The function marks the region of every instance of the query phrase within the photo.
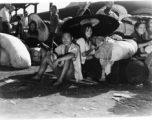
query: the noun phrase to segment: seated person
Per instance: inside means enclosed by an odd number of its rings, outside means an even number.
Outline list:
[[[35,81],[39,81],[40,80],[42,75],[45,71],[46,70],[48,65],[50,65],[50,66],[54,72],[58,79],[57,80],[53,85],[53,86],[57,86],[62,84],[64,78],[65,79],[70,79],[74,78],[78,81],[83,79],[81,71],[80,53],[78,52],[80,51],[78,46],[72,42],[73,39],[70,33],[68,32],[64,32],[62,35],[62,40],[63,44],[57,47],[55,50],[56,55],[51,52],[50,53],[50,54],[44,57],[38,72],[32,79]]]
[[[137,43],[138,44],[138,48],[139,48],[136,54],[137,56],[146,57],[147,57],[148,54],[146,53],[144,47],[149,46],[147,45],[152,45],[152,42],[150,41],[146,42],[148,41],[145,42],[143,38],[143,34],[145,33],[146,29],[146,23],[143,21],[137,21],[134,26],[134,30],[136,30],[131,34],[131,38],[132,36]]]
[[[37,38],[38,38],[38,34],[37,25],[35,21],[31,21],[29,25],[29,30],[26,37],[25,42],[25,44],[29,46],[30,48],[35,47],[37,47],[37,44],[39,44],[39,42]]]
[[[95,52],[96,45],[95,45],[93,40],[92,39],[92,25],[90,24],[84,24],[81,29],[81,36],[77,41],[77,43],[80,47],[81,57],[82,69],[83,77],[86,78],[85,80],[92,82],[95,84],[96,84],[98,83],[94,80],[99,80],[101,77],[101,71],[102,69],[100,64],[99,59],[95,58],[94,54]]]

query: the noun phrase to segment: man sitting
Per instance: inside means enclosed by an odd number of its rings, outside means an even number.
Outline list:
[[[33,78],[36,81],[40,81],[42,75],[45,71],[46,70],[48,65],[50,65],[50,66],[54,72],[58,79],[57,80],[53,85],[54,86],[62,85],[61,84],[63,81],[63,79],[70,79],[74,78],[77,80],[75,81],[81,80],[83,79],[81,71],[80,53],[79,47],[75,44],[72,42],[73,38],[69,32],[64,32],[62,35],[62,40],[63,44],[59,46],[55,49],[55,54],[51,52],[48,56],[47,54],[42,61],[41,65],[38,72]]]

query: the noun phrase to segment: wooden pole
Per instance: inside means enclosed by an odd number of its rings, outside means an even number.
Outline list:
[[[53,4],[54,3],[50,3],[49,6],[49,12],[50,22],[50,26],[49,26],[51,29],[51,8]],[[53,53],[53,46],[54,36],[51,41],[51,50]]]

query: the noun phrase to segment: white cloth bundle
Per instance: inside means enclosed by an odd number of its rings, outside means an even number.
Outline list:
[[[103,67],[104,67],[105,71],[105,72],[107,75],[111,72],[111,68],[112,64],[116,61],[118,61],[122,59],[126,59],[132,56],[136,53],[138,48],[137,43],[133,40],[129,39],[122,41],[116,41],[110,38],[109,39],[105,41],[100,45],[98,50],[96,51],[95,56],[95,57],[100,59],[100,62]]]
[[[31,60],[30,55],[26,47],[22,42],[21,40],[16,37],[6,34],[2,33],[0,33],[0,52],[1,56],[0,54],[1,59],[0,64],[5,65],[11,63],[13,67],[18,68],[27,68],[31,66]]]

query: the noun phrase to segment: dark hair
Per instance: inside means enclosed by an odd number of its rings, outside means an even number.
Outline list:
[[[29,31],[30,29],[31,24],[35,24],[35,31],[37,28],[37,23],[35,21],[31,21],[29,25]]]
[[[21,19],[21,15],[17,15],[17,20],[20,21]]]
[[[87,39],[85,33],[87,28],[91,28],[92,30],[92,25],[90,24],[84,24],[81,29],[80,36],[84,38],[86,41]]]
[[[56,5],[52,5],[51,9],[53,6],[57,11],[57,6]]]
[[[137,29],[141,24],[145,24],[146,25],[145,21],[141,20],[140,20],[136,22],[134,26],[134,29]]]

